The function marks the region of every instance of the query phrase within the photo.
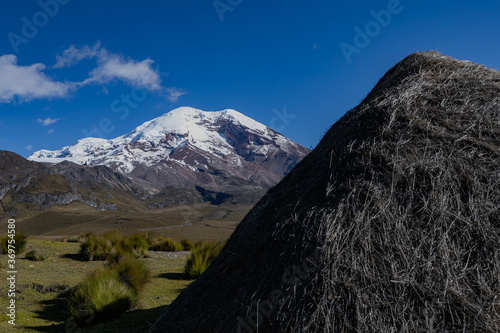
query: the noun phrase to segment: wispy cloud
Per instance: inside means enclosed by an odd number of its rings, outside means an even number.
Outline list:
[[[45,119],[38,119],[38,121],[41,125],[46,126],[48,126],[57,123],[62,118],[53,119],[49,117]]]
[[[28,151],[32,151],[33,147],[32,145],[28,145],[23,148],[27,149]]]
[[[167,94],[167,100],[170,102],[174,103],[178,101],[180,97],[186,94],[186,92],[181,89],[173,87],[168,87],[170,88],[166,88],[165,90]]]
[[[72,66],[84,59],[94,58],[99,54],[101,46],[101,42],[97,42],[94,46],[90,47],[87,45],[81,48],[77,48],[76,46],[72,45],[67,49],[63,51],[62,55],[56,55],[56,63],[52,68],[62,68]]]
[[[28,66],[19,66],[15,55],[8,54],[0,57],[0,103],[9,103],[13,101],[17,98],[23,101],[29,101],[33,99],[48,98],[56,98],[66,97],[72,87],[71,83],[64,83],[55,81],[43,73],[46,67],[43,64],[39,63]]]
[[[54,129],[50,129],[46,132],[49,134],[51,134],[55,132],[55,130]]]

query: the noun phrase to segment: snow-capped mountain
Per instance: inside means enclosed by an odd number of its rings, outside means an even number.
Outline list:
[[[158,192],[168,186],[179,188],[201,187],[215,191],[227,191],[232,187],[255,187],[266,188],[275,184],[310,151],[268,127],[234,110],[228,110],[209,112],[182,106],[139,126],[129,133],[110,140],[95,138],[83,138],[75,144],[55,151],[41,150],[34,153],[28,159],[39,162],[58,163],[65,160],[84,165],[105,165],[132,178],[148,183],[152,192]]]

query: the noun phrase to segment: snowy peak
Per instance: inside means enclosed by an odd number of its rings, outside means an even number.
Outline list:
[[[208,139],[206,132],[214,129],[213,127],[225,120],[245,127],[250,131],[261,134],[266,134],[268,130],[266,126],[253,120],[234,110],[226,110],[213,112],[209,112],[187,107],[182,107],[173,110],[159,117],[145,123],[129,133],[112,141],[123,141],[127,143],[131,143],[139,140],[148,141],[156,144],[168,134],[180,134],[188,136],[193,141],[204,141]]]
[[[225,174],[225,181],[232,177],[249,182],[258,182],[267,186],[273,185],[309,152],[308,150],[262,124],[234,110],[229,109],[210,112],[182,106],[152,120],[148,121],[126,134],[110,140],[94,138],[83,138],[75,144],[55,151],[41,150],[34,153],[28,159],[40,162],[57,163],[65,160],[84,165],[106,165],[117,171],[132,177],[137,177],[163,185],[189,187],[201,179],[215,187],[220,186],[220,179],[214,179],[211,173],[218,175]]]

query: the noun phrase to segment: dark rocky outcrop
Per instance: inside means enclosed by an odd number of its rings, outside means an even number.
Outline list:
[[[202,276],[189,286],[164,312],[150,332],[498,332],[500,327],[500,165],[500,72],[473,63],[453,59],[435,52],[411,54],[389,71],[360,105],[349,112],[333,125],[316,148],[277,185],[268,192],[238,226],[220,255]]]

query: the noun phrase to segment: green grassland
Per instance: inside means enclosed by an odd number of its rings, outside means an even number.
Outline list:
[[[41,195],[36,200],[28,200],[9,190],[0,202],[0,230],[5,230],[8,219],[14,216],[16,220],[16,231],[29,236],[69,236],[89,232],[99,233],[109,230],[117,230],[124,234],[152,231],[158,234],[175,239],[189,238],[194,241],[203,240],[225,240],[254,204],[249,203],[243,204],[234,204],[229,201],[220,205],[212,205],[207,202],[196,202],[192,204],[176,204],[171,201],[176,195],[174,190],[164,193],[160,193],[151,198],[141,199],[120,188],[94,187],[90,188],[76,185],[74,189],[67,179],[59,174],[40,178],[35,175],[28,186],[22,192],[34,196]],[[62,196],[76,192],[82,201],[73,201],[69,204],[50,205],[50,200],[43,199],[45,195]],[[111,203],[117,209],[101,211],[97,207]],[[113,209],[109,205],[106,209]]]
[[[78,255],[80,244],[58,240],[48,240],[28,237],[26,251],[17,258],[16,322],[17,326],[13,327],[7,323],[6,308],[8,301],[7,292],[7,274],[5,269],[0,270],[0,277],[4,289],[0,294],[0,332],[66,332],[66,325],[73,325],[68,323],[66,310],[66,301],[58,296],[60,291],[78,284],[90,271],[105,264],[101,262],[80,261]],[[180,253],[170,258],[164,253],[150,252],[149,257],[141,259],[151,271],[152,279],[146,286],[140,299],[139,305],[115,320],[87,327],[78,327],[68,331],[79,332],[144,332],[155,320],[165,306],[172,302],[179,293],[192,281],[184,275],[183,270],[188,257],[187,253]],[[38,249],[49,257],[44,261],[31,261],[24,258],[24,254],[33,249]],[[1,255],[0,260],[6,264],[7,259],[6,255]]]
[[[144,205],[124,204],[116,211],[99,211],[83,203],[74,202],[68,205],[53,206],[43,211],[37,209],[32,212],[27,208],[23,209],[23,214],[16,218],[16,231],[29,236],[44,236],[53,237],[74,236],[91,231],[97,233],[113,230],[117,230],[124,234],[130,234],[136,232],[151,232],[177,240],[187,238],[193,241],[204,240],[225,240],[231,235],[237,225],[250,209],[251,205],[230,205],[216,206],[205,203],[192,205],[178,206],[152,210],[146,209]],[[0,230],[7,230],[7,218],[2,218],[0,224]]]
[[[147,205],[155,203],[137,200],[116,190],[113,194],[113,202],[118,204],[118,210],[99,211],[81,202],[76,202],[66,205],[55,205],[42,210],[36,205],[14,200],[9,192],[2,200],[2,205],[14,208],[17,232],[28,236],[26,249],[22,254],[17,256],[16,327],[7,324],[8,286],[6,269],[0,269],[0,279],[3,289],[0,295],[0,332],[143,332],[151,326],[164,308],[192,281],[183,273],[189,255],[185,253],[167,257],[163,253],[151,251],[148,257],[139,259],[150,269],[152,278],[143,291],[138,304],[117,319],[104,323],[70,329],[65,299],[60,297],[61,292],[80,283],[94,268],[103,266],[104,262],[82,261],[79,255],[80,243],[60,241],[75,239],[80,235],[90,232],[97,234],[102,234],[107,231],[115,230],[124,235],[130,235],[136,232],[149,233],[178,241],[188,239],[193,242],[202,241],[225,241],[250,209],[251,205],[236,205],[228,203],[217,206],[204,203],[149,209]],[[53,194],[62,194],[68,191],[67,184],[59,177],[52,177],[33,184],[30,193],[37,193],[37,188],[51,188]],[[49,258],[43,261],[32,261],[24,258],[25,254],[36,249]],[[10,216],[4,210],[0,222],[0,230],[7,230],[7,221]],[[93,192],[100,202],[107,202],[107,195],[98,191]],[[6,255],[0,255],[1,267],[5,267],[7,260]],[[85,199],[91,194],[81,190]]]

